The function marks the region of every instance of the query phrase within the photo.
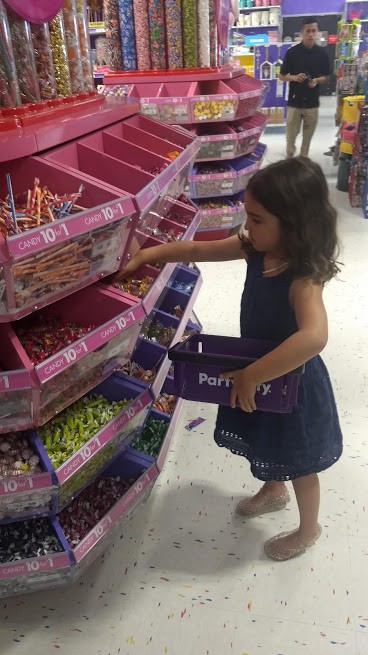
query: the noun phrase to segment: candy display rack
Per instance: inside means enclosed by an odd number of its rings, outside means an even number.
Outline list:
[[[263,81],[245,75],[243,68],[227,65],[219,68],[158,72],[108,72],[100,91],[108,93],[107,89],[124,88],[128,98],[139,98],[142,113],[170,124],[181,125],[183,134],[189,132],[198,136],[200,141],[200,150],[194,168],[190,174],[190,189],[186,191],[196,203],[205,198],[224,197],[230,204],[236,194],[245,190],[251,174],[261,166],[265,150],[264,146],[258,146],[261,135],[267,124],[267,118],[260,111],[267,87]],[[199,229],[197,239],[221,238],[243,221],[244,212],[232,211],[218,212],[218,220],[201,215],[205,229]],[[247,155],[254,159],[246,159]]]
[[[0,471],[0,540],[7,545],[14,523],[18,535],[30,530],[41,539],[38,552],[20,550],[14,560],[0,563],[0,597],[66,584],[78,577],[104,548],[132,511],[148,496],[159,473],[156,461],[142,456],[128,446],[141,432],[147,415],[166,378],[170,365],[167,355],[168,346],[182,338],[202,281],[198,269],[178,267],[178,284],[184,284],[184,291],[172,288],[174,264],[142,271],[151,275],[152,285],[146,297],[136,297],[113,286],[110,276],[125,264],[133,240],[142,247],[172,239],[192,239],[199,224],[198,210],[182,194],[200,147],[195,135],[136,114],[137,102],[94,99],[86,114],[60,104],[59,124],[45,111],[45,124],[40,118],[14,118],[13,128],[7,131],[8,157],[3,154],[0,169],[0,197],[6,198],[9,188],[5,183],[6,173],[10,176],[16,208],[23,202],[32,211],[29,198],[43,193],[44,184],[55,197],[79,193],[77,213],[38,224],[26,233],[19,230],[0,238],[1,275],[0,334],[2,340],[0,388],[0,444],[6,450],[10,432],[17,430],[28,458],[37,463],[35,472],[21,462],[19,469]],[[125,491],[82,538],[70,540],[58,519],[93,488],[105,476],[124,476],[127,481]],[[152,388],[119,372],[142,343],[160,350],[162,367]],[[173,326],[170,341],[165,348],[138,337],[151,311]],[[182,304],[180,319],[155,309],[171,299]],[[103,423],[93,426],[93,402],[110,408]],[[55,334],[38,341],[43,328],[48,332],[58,324]],[[83,428],[76,417],[81,410],[90,421]],[[63,451],[65,435],[70,445]],[[79,272],[74,278],[68,267]],[[20,143],[15,148],[15,130]],[[190,292],[184,293],[191,279]]]

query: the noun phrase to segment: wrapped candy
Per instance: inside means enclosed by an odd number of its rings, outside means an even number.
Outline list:
[[[35,57],[36,68],[39,82],[40,93],[42,100],[48,100],[56,97],[56,86],[54,66],[51,51],[49,28],[47,23],[41,24],[31,24],[31,30],[33,46]]]
[[[153,69],[166,69],[165,42],[165,23],[164,0],[148,0],[149,18],[149,27],[151,50],[151,61]]]
[[[76,0],[76,16],[78,28],[81,61],[83,73],[84,91],[90,91],[94,89],[93,80],[93,75],[91,58],[90,43],[87,25],[87,13],[85,0]]]
[[[209,0],[198,0],[197,15],[198,13],[198,63],[200,67],[210,67],[210,30],[209,7]]]
[[[104,0],[104,10],[106,34],[108,42],[110,66],[112,70],[122,70],[123,66],[121,47],[121,43],[119,19],[118,0]]]
[[[124,70],[136,70],[137,68],[136,50],[134,29],[133,6],[132,0],[118,0],[119,17],[121,38],[123,65]]]
[[[11,43],[9,26],[4,6],[1,0],[0,1],[0,107],[13,107],[21,104],[20,94],[12,45]]]
[[[209,0],[209,9],[210,37],[210,63],[211,67],[215,67],[217,64],[217,34],[216,13],[216,9],[215,0]]]
[[[197,5],[196,0],[182,0],[183,39],[184,63],[184,68],[194,68],[198,66],[197,49],[197,31],[198,27],[197,22]]]
[[[24,104],[42,101],[41,97],[38,82],[35,58],[33,48],[31,32],[29,23],[21,18],[11,9],[7,7],[7,14],[12,44],[21,98],[21,102]]]
[[[135,32],[137,56],[137,64],[139,70],[149,70],[151,67],[150,44],[149,33],[148,1],[149,0],[133,0],[134,18]]]
[[[62,11],[68,60],[69,69],[72,93],[78,93],[84,91],[83,71],[80,51],[79,34],[76,12],[76,0],[64,0]]]
[[[55,74],[57,93],[58,96],[64,96],[71,95],[72,91],[67,56],[67,51],[62,14],[60,11],[49,24],[50,38]]]
[[[182,31],[181,14],[181,0],[165,0],[166,28],[167,53],[168,59],[168,66],[170,69],[183,68],[183,63]]]

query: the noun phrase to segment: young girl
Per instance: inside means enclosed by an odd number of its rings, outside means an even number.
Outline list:
[[[247,262],[247,277],[241,303],[241,337],[279,341],[280,345],[247,368],[225,374],[234,381],[231,393],[231,407],[219,406],[215,434],[216,444],[250,460],[252,474],[265,483],[256,495],[240,501],[236,511],[243,516],[252,517],[284,509],[291,499],[284,482],[292,480],[300,515],[299,527],[291,533],[283,533],[267,541],[264,552],[274,560],[283,561],[304,553],[321,535],[321,527],[318,522],[320,495],[318,473],[328,468],[340,458],[342,451],[342,436],[328,372],[319,355],[327,343],[328,335],[327,317],[322,297],[324,284],[338,274],[337,257],[336,210],[330,205],[327,183],[320,167],[308,159],[299,157],[273,164],[257,172],[250,181],[246,192],[247,232],[221,241],[207,242],[177,242],[139,251],[129,263],[122,275],[130,274],[143,264],[188,261],[209,261],[218,262],[244,258]],[[299,390],[297,407],[289,414],[275,414],[256,410],[255,395],[257,385],[286,374],[306,362]]]

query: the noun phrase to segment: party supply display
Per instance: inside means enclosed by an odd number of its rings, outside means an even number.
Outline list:
[[[22,104],[37,102],[41,100],[34,54],[30,26],[28,22],[20,18],[14,11],[7,7],[7,14],[17,75],[21,99]]]
[[[119,18],[118,0],[104,0],[104,11],[106,34],[108,40],[109,58],[110,66],[112,70],[122,70],[123,66],[121,47],[120,25]]]
[[[124,70],[137,70],[137,63],[135,39],[133,9],[133,0],[118,0],[118,4],[120,28],[122,53],[123,64]]]
[[[182,39],[183,41],[182,27],[181,0],[165,0],[165,19],[166,31],[167,53],[168,65],[169,69],[183,68],[183,48]]]
[[[37,24],[32,23],[31,28],[32,40],[35,57],[35,61],[40,92],[42,100],[48,100],[56,97],[56,85],[54,65],[51,53],[51,45],[50,40],[49,27],[47,23]]]
[[[76,0],[76,17],[78,29],[80,52],[83,76],[84,90],[86,91],[90,91],[94,89],[91,57],[90,44],[87,28],[87,16],[85,0]]]
[[[70,95],[72,91],[67,54],[67,48],[65,36],[62,12],[59,12],[49,24],[51,49],[54,66],[57,94],[60,96],[65,96]]]
[[[133,0],[133,7],[134,21],[135,35],[137,59],[138,70],[147,70],[151,68],[151,63],[149,27],[149,23],[148,0]]]
[[[196,68],[198,64],[198,53],[197,36],[198,28],[197,5],[196,0],[182,0],[183,39],[183,46],[184,64],[185,68]]]
[[[64,0],[62,13],[67,51],[70,78],[72,93],[77,93],[84,90],[84,73],[82,64],[77,17],[76,6],[76,0]]]
[[[165,31],[165,13],[164,0],[148,0],[149,22],[150,45],[151,51],[151,64],[153,69],[166,69],[166,54]]]
[[[211,65],[210,48],[210,0],[198,0],[197,4],[198,22],[198,65],[202,67],[208,67]]]

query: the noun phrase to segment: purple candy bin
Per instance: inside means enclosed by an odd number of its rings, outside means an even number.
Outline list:
[[[152,458],[147,457],[131,448],[129,448],[117,457],[104,472],[102,477],[119,477],[126,480],[134,479],[135,481],[122,497],[117,497],[114,505],[91,530],[78,545],[72,549],[72,555],[77,565],[73,568],[73,580],[81,575],[96,558],[104,552],[111,541],[116,537],[131,514],[148,498],[158,476],[158,470]]]
[[[113,375],[107,379],[87,394],[88,397],[101,395],[111,403],[124,399],[130,401],[105,426],[97,431],[94,435],[55,470],[42,443],[39,445],[44,460],[48,462],[58,483],[58,509],[63,507],[101,472],[117,454],[126,448],[141,430],[148,412],[152,404],[152,398],[147,389],[136,380],[132,382],[118,375]]]
[[[64,585],[71,580],[71,564],[72,560],[71,551],[56,519],[52,518],[42,519],[39,518],[34,521],[47,521],[51,524],[53,533],[56,535],[59,542],[59,551],[49,555],[23,559],[0,564],[0,597],[12,596],[47,589],[48,591],[53,588]],[[14,523],[14,531],[22,524],[18,523]],[[0,543],[1,541],[1,532],[2,528],[0,525]]]
[[[211,335],[194,335],[181,344],[176,345],[169,350],[169,358],[174,362],[176,394],[185,399],[223,405],[230,405],[231,380],[220,380],[220,374],[229,371],[245,367],[275,348],[279,344],[264,341]],[[256,395],[256,403],[259,410],[277,413],[290,413],[297,402],[297,390],[303,370],[302,366],[295,371],[259,386]]]

